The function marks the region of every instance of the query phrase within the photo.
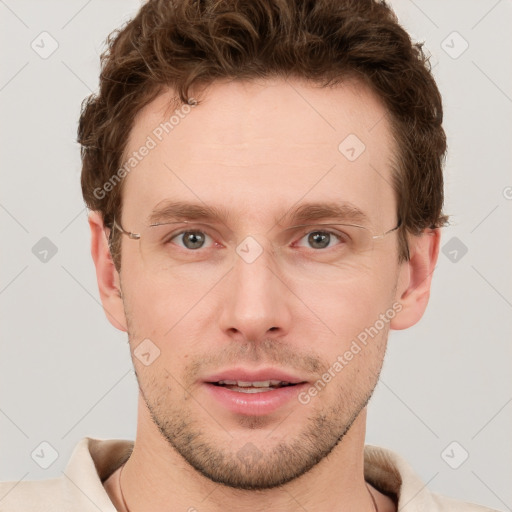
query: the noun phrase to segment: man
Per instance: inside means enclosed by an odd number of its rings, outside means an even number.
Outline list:
[[[77,446],[63,478],[41,482],[21,482],[4,501],[2,510],[205,511],[446,511],[490,509],[431,494],[400,456],[380,447],[365,446],[366,406],[378,381],[390,329],[405,329],[417,323],[425,311],[444,222],[442,168],[446,147],[440,95],[419,46],[414,46],[385,3],[270,0],[207,2],[148,1],[133,20],[110,40],[109,52],[104,55],[99,94],[84,103],[79,128],[83,164],[82,190],[90,211],[91,247],[101,299],[107,316],[113,326],[127,333],[140,390],[136,442],[85,438]]]

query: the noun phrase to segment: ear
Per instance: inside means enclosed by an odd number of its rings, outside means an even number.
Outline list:
[[[121,294],[120,281],[120,277],[114,265],[108,245],[108,240],[107,236],[109,229],[104,226],[102,215],[96,211],[90,211],[88,219],[91,232],[91,254],[95,265],[97,281],[101,300],[106,315],[111,324],[118,329],[127,332],[125,313]]]
[[[403,262],[400,270],[396,295],[396,300],[401,304],[402,308],[398,314],[391,320],[390,325],[391,329],[398,330],[409,328],[417,323],[422,317],[427,306],[430,295],[432,277],[438,258],[440,243],[440,229],[426,229],[421,235],[409,237],[410,260]]]

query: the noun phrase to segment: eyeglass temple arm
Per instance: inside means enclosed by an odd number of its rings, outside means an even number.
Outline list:
[[[389,230],[382,234],[378,235],[375,235],[371,238],[375,239],[379,239],[383,238],[387,235],[395,231],[401,227],[402,222],[400,219],[399,221],[395,227]]]
[[[129,238],[134,239],[140,239],[140,234],[135,233],[127,231],[118,223],[117,222],[114,217],[113,222],[113,228],[115,228],[119,230],[123,234],[127,235]]]

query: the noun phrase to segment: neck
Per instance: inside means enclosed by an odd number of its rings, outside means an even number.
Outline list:
[[[130,512],[140,512],[156,510],[183,510],[207,512],[218,512],[226,510],[288,512],[306,509],[310,512],[330,510],[340,512],[374,512],[375,506],[364,479],[364,445],[366,413],[364,409],[343,439],[329,455],[304,475],[278,488],[259,491],[238,490],[213,482],[196,471],[171,447],[156,428],[143,404],[139,403],[139,420],[136,438],[132,455],[123,467],[121,484],[123,497]]]

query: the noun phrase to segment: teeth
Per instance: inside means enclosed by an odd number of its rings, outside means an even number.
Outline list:
[[[276,380],[258,381],[249,382],[243,381],[224,380],[218,382],[219,385],[232,386],[236,386],[240,388],[262,388],[279,387],[290,384],[288,382]]]
[[[256,387],[250,388],[246,388],[241,387],[232,389],[233,390],[244,393],[258,393],[271,391],[273,388],[268,387],[266,388],[254,388]]]
[[[257,381],[253,382],[238,382],[238,386],[241,387],[248,387],[265,388],[271,386],[270,381]]]
[[[239,387],[256,387],[255,382],[254,385],[250,382],[239,381],[238,380],[236,385]],[[267,386],[268,388],[268,385]]]

